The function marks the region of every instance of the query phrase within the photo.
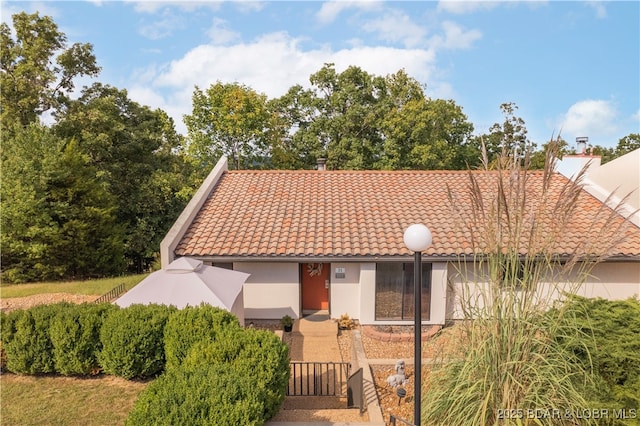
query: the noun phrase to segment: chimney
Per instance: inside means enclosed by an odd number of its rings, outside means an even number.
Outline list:
[[[579,172],[584,169],[588,173],[601,166],[601,156],[593,156],[592,148],[588,145],[589,137],[576,137],[576,155],[566,155],[560,160],[556,164],[555,170],[569,179],[574,180]]]
[[[576,137],[577,154],[580,155],[586,155],[587,151],[587,147],[589,138],[587,137]]]
[[[324,158],[318,158],[317,161],[317,169],[318,171],[322,171],[326,170],[326,159]]]

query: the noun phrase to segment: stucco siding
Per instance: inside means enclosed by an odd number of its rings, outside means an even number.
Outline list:
[[[375,263],[360,263],[360,307],[361,305],[360,314],[360,322],[363,324],[371,324],[375,322],[375,287],[376,265]]]
[[[330,310],[332,318],[338,318],[343,314],[347,314],[353,319],[360,319],[360,263],[332,263],[330,266],[331,270],[330,274]],[[344,268],[344,278],[336,278],[336,268]]]
[[[536,294],[539,301],[543,301],[548,304],[561,298],[565,292],[574,293],[584,297],[594,298],[599,297],[611,300],[618,300],[640,296],[640,262],[605,262],[595,266],[591,273],[583,283],[578,282],[576,275],[569,276],[564,282],[556,283],[550,278],[542,281]],[[484,305],[482,288],[487,284],[474,277],[472,270],[468,272],[468,276],[465,281],[454,265],[450,264],[448,268],[449,280],[447,311],[447,319],[459,320],[464,317],[462,310],[461,299],[471,300],[474,307],[480,308]]]
[[[285,315],[289,315],[295,318],[300,317],[299,263],[257,263],[234,262],[234,269],[251,274],[244,286],[244,293],[245,319],[278,319]]]

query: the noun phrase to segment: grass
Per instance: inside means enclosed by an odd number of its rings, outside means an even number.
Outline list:
[[[78,378],[58,376],[24,376],[7,373],[3,373],[0,377],[1,416],[3,425],[40,425],[47,424],[70,425],[104,425],[123,424],[139,394],[146,388],[148,382],[130,381],[117,377],[104,375],[86,378]],[[63,293],[87,295],[101,295],[123,283],[128,291],[148,275],[139,274],[120,277],[82,281],[30,283],[26,284],[4,285],[0,287],[1,298],[23,297],[51,293]]]
[[[149,274],[139,274],[110,278],[81,281],[57,282],[50,282],[19,284],[5,285],[0,286],[0,297],[4,298],[25,297],[39,294],[56,293],[64,293],[86,295],[95,295],[99,296],[106,293],[120,284],[124,283],[127,290],[132,288]]]
[[[89,378],[82,378],[38,376],[22,376],[4,373],[0,378],[0,396],[3,425],[42,425],[47,424],[70,425],[108,425],[123,424],[139,394],[146,388],[148,382],[129,381],[116,377],[103,375]]]

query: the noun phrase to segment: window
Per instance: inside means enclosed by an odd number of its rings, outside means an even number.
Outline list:
[[[414,263],[385,262],[376,264],[376,271],[375,320],[414,320]],[[431,263],[422,263],[422,320],[430,320],[431,273]]]
[[[233,263],[227,262],[214,262],[213,261],[212,266],[221,268],[226,269],[233,270]]]

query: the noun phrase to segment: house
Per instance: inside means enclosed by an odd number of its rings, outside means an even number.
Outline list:
[[[431,230],[434,242],[423,254],[423,290],[422,311],[424,324],[442,324],[458,315],[453,307],[451,290],[459,279],[454,264],[460,256],[473,254],[468,242],[470,230],[454,225],[447,190],[465,189],[469,182],[469,171],[307,171],[259,170],[228,171],[226,159],[222,157],[161,243],[161,255],[163,267],[179,256],[193,257],[210,265],[228,268],[251,274],[244,286],[245,318],[275,319],[287,314],[296,317],[321,310],[336,318],[345,313],[365,324],[413,324],[413,254],[403,244],[403,232],[412,223],[425,223]],[[640,228],[631,224],[626,231],[627,237],[593,273],[581,287],[580,293],[588,297],[625,298],[640,294]],[[583,190],[580,196],[578,209],[557,247],[559,257],[574,250],[577,242],[590,229],[584,229],[591,216],[602,207],[602,202]],[[530,174],[532,194],[543,180],[542,172]],[[556,172],[552,179],[559,185],[567,182],[567,178]],[[628,223],[620,216],[615,219],[616,226]]]
[[[584,189],[599,200],[611,206],[616,205],[622,202],[623,213],[635,226],[640,226],[640,149],[634,150],[603,165],[601,163],[601,158],[590,154],[585,149],[578,154],[564,156],[557,164],[557,171],[564,176],[571,179],[583,168],[585,168]]]

